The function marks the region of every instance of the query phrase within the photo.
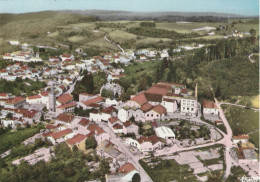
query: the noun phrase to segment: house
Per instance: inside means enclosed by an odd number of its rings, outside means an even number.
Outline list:
[[[74,118],[75,117],[67,114],[62,113],[58,115],[55,123],[58,124],[63,124],[64,126],[64,124],[68,126],[70,126],[70,124]]]
[[[93,123],[93,121],[97,122],[101,122],[101,113],[100,113],[96,110],[92,110],[89,114],[89,118]]]
[[[49,61],[52,62],[56,61],[59,62],[60,60],[60,58],[58,57],[49,57]]]
[[[112,117],[108,119],[108,125],[111,130],[115,133],[125,133],[124,130],[123,124],[121,122],[117,117]]]
[[[0,93],[0,99],[5,99],[9,98],[9,94],[7,93]]]
[[[90,109],[98,107],[100,107],[100,103],[104,101],[104,98],[100,96],[97,96],[95,97],[85,101],[79,102],[79,104],[82,108],[83,106],[83,109]]]
[[[136,173],[138,173],[137,169],[136,169],[132,163],[127,163],[123,165],[119,168],[117,173],[111,174],[106,174],[106,182],[113,182],[117,181],[124,182],[131,182],[133,177]]]
[[[66,140],[67,145],[69,146],[71,150],[72,150],[75,145],[79,150],[80,150],[84,151],[85,149],[85,141],[87,137],[87,136],[82,134],[78,134],[76,135],[71,138]]]
[[[5,107],[7,108],[11,108],[13,109],[21,107],[26,103],[26,99],[22,97],[16,97],[8,99],[7,100],[5,103]]]
[[[117,109],[112,106],[105,108],[100,111],[101,115],[101,120],[104,121],[108,121],[109,117],[110,119],[111,117],[116,115],[116,113]]]
[[[166,108],[159,104],[159,105],[154,106],[150,105],[146,107],[150,109],[146,109],[145,107],[146,110],[143,109],[144,111],[144,115],[146,122],[147,120],[151,121],[160,119],[166,115],[167,113],[167,112]],[[140,108],[141,109],[142,111],[142,108]]]
[[[68,59],[73,60],[74,58],[74,56],[69,54],[64,54],[60,56],[60,57],[62,61],[62,62]]]
[[[9,119],[5,118],[6,119],[1,119],[1,124],[5,127],[12,126],[10,127],[14,128],[18,122],[17,120],[19,120],[17,118],[13,118]]]
[[[60,143],[63,142],[68,139],[72,138],[74,135],[73,131],[70,129],[67,129],[60,131],[50,134],[47,138],[54,146],[56,143]]]
[[[56,101],[56,105],[58,106],[66,104],[73,102],[74,99],[72,95],[68,93],[66,94],[64,94],[57,98]]]
[[[180,114],[185,115],[191,116],[195,116],[197,115],[198,107],[197,101],[196,97],[188,96],[181,98],[181,105]]]
[[[176,99],[167,98],[163,98],[162,105],[163,106],[166,108],[168,114],[169,113],[173,113],[177,111],[178,107],[178,105]]]
[[[75,102],[71,102],[63,105],[61,105],[56,108],[57,113],[72,112],[74,112],[74,110],[77,105],[77,103]]]
[[[42,102],[42,100],[41,95],[35,95],[33,96],[29,96],[26,98],[26,102],[30,104],[41,104]]]
[[[123,123],[124,130],[123,128],[124,134],[131,133],[135,133],[133,134],[138,135],[138,128],[139,128],[135,123],[128,121],[126,122]]]
[[[11,44],[9,45],[19,45],[20,43],[20,42],[16,40],[12,40],[8,42]]]
[[[135,121],[138,121],[145,122],[144,113],[141,109],[137,109],[133,108],[134,109],[126,107],[121,109],[118,112],[118,117],[120,120],[120,121],[124,122],[128,121],[131,117],[134,117]]]
[[[87,118],[82,118],[79,122],[77,128],[78,126],[78,132],[85,135],[89,133],[89,130],[87,129],[90,124],[90,120],[86,119]]]
[[[30,110],[22,108],[19,108],[15,110],[15,117],[19,117],[20,118],[22,117],[25,121],[31,123],[31,125],[33,121],[39,122],[39,119],[41,115],[41,113],[36,110]]]
[[[154,135],[148,137],[147,136],[143,136],[138,139],[139,145],[140,143],[140,147],[139,150],[145,152],[151,152],[155,150],[160,149],[163,147],[164,141],[158,137]]]
[[[233,136],[232,138],[232,142],[236,144],[242,142],[240,143],[245,143],[249,142],[249,135],[236,135],[238,136]]]
[[[127,138],[126,143],[132,146],[136,147],[142,152],[151,152],[155,150],[160,149],[162,148],[165,142],[164,140],[154,135],[150,136],[142,136],[137,140],[131,138]]]
[[[49,92],[47,91],[42,91],[44,92],[40,92],[41,100],[42,104],[43,104],[47,105],[49,102],[49,96],[48,98]]]
[[[203,114],[214,115],[218,115],[219,110],[218,109],[215,103],[210,101],[204,100],[203,103]]]
[[[242,163],[246,163],[248,164],[253,162],[257,162],[258,161],[254,147],[255,149],[255,146],[253,145],[250,146],[243,146],[236,148],[236,153],[237,159],[240,164]]]
[[[157,136],[166,140],[169,139],[175,139],[175,135],[174,132],[168,127],[163,126],[155,128],[155,130],[156,136]]]
[[[98,144],[98,145],[104,140],[109,140],[110,138],[108,133],[107,133],[101,128],[97,125],[95,124],[90,124],[87,129],[94,134],[94,136]]]

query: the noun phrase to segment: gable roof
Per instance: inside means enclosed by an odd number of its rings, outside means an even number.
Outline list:
[[[71,95],[67,93],[68,94],[64,94],[57,98],[57,101],[61,103],[61,104],[65,104],[74,100],[72,96],[73,95]]]
[[[148,102],[144,104],[140,107],[140,111],[141,110],[144,112],[149,111],[153,106],[149,103]]]
[[[116,117],[112,117],[108,119],[108,122],[112,124],[113,124],[118,121],[120,120]]]
[[[113,125],[113,128],[116,129],[123,129],[123,125],[122,125],[118,123],[117,123]]]
[[[78,104],[76,102],[72,102],[70,103],[58,106],[57,108],[62,109],[71,108],[69,107],[74,107]]]
[[[84,118],[82,118],[78,124],[83,126],[87,126],[90,122],[88,119]]]
[[[217,108],[216,104],[215,103],[210,101],[204,100],[203,103],[203,108]]]
[[[100,111],[103,113],[111,114],[112,113],[117,111],[117,109],[112,106],[105,108],[102,110]]]
[[[105,131],[97,125],[95,124],[90,124],[87,129],[92,132],[97,133],[95,134],[99,135],[103,133],[105,133]]]
[[[82,134],[78,134],[73,137],[65,141],[70,145],[74,145],[81,142],[82,141],[86,138],[87,138],[87,136]]]
[[[29,96],[28,99],[31,100],[36,99],[40,99],[42,97],[39,95],[35,95],[33,96]]]
[[[57,120],[63,121],[64,122],[69,123],[73,120],[74,116],[69,115],[62,113],[58,115]]]
[[[48,91],[44,91],[40,93],[42,96],[47,97],[49,93]]]
[[[153,106],[152,110],[153,110],[158,113],[161,114],[167,114],[167,111],[165,107],[159,104],[160,105]]]
[[[61,138],[62,137],[73,132],[71,129],[64,129],[66,130],[59,131],[55,133],[50,134],[51,137],[55,139]]]
[[[133,171],[133,170],[137,170],[136,169],[132,163],[127,163],[125,164],[118,169],[119,174],[120,173],[124,173],[127,174]]]
[[[90,106],[92,104],[96,104],[100,102],[104,101],[104,98],[100,96],[97,96],[97,97],[90,99],[86,101],[81,102],[87,106]]]
[[[143,94],[145,93],[140,93],[142,94],[139,94],[135,96],[130,99],[131,101],[135,101],[137,103],[141,106],[147,102],[147,99],[145,95]]]
[[[158,142],[162,142],[164,141],[160,138],[154,135],[150,135],[152,136],[143,136],[138,139],[138,141],[140,144],[146,142],[152,142],[150,143],[154,144]]]

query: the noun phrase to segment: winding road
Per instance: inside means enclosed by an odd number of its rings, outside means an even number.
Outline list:
[[[244,108],[248,107],[247,106],[236,104],[231,103],[221,102],[220,105],[231,105],[240,107]],[[259,111],[259,109],[249,107],[251,108],[248,109],[251,109],[255,111]]]
[[[121,51],[123,53],[125,53],[124,49],[118,44],[113,43],[112,41],[107,38],[107,34],[105,34],[104,39],[113,45],[117,46]]]
[[[257,55],[257,53],[253,53],[248,56],[248,57],[251,63],[254,63],[256,61],[251,58],[253,55]]]

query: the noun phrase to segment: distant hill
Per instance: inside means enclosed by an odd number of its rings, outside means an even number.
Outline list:
[[[66,11],[66,12],[79,14],[84,15],[93,16],[97,17],[101,20],[109,21],[122,20],[147,20],[164,21],[168,21],[172,22],[179,21],[202,22],[226,22],[228,17],[229,18],[250,18],[247,16],[240,15],[234,14],[221,13],[207,12],[139,12],[119,11],[97,10],[89,10],[81,11],[83,10],[77,11],[73,10],[71,11]]]

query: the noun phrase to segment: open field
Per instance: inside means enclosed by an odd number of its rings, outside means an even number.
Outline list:
[[[249,104],[249,106],[253,107],[254,108],[259,108],[259,95],[255,96],[234,96],[227,100],[226,102],[232,103],[236,103],[241,105],[245,105],[245,106]]]
[[[257,148],[259,148],[259,131],[256,131],[250,134],[249,135],[252,140]]]
[[[221,106],[224,110],[225,115],[233,131],[233,135],[244,134],[246,134],[254,131],[257,129],[259,129],[259,112],[257,112],[251,109],[247,109],[236,106],[224,105]]]

